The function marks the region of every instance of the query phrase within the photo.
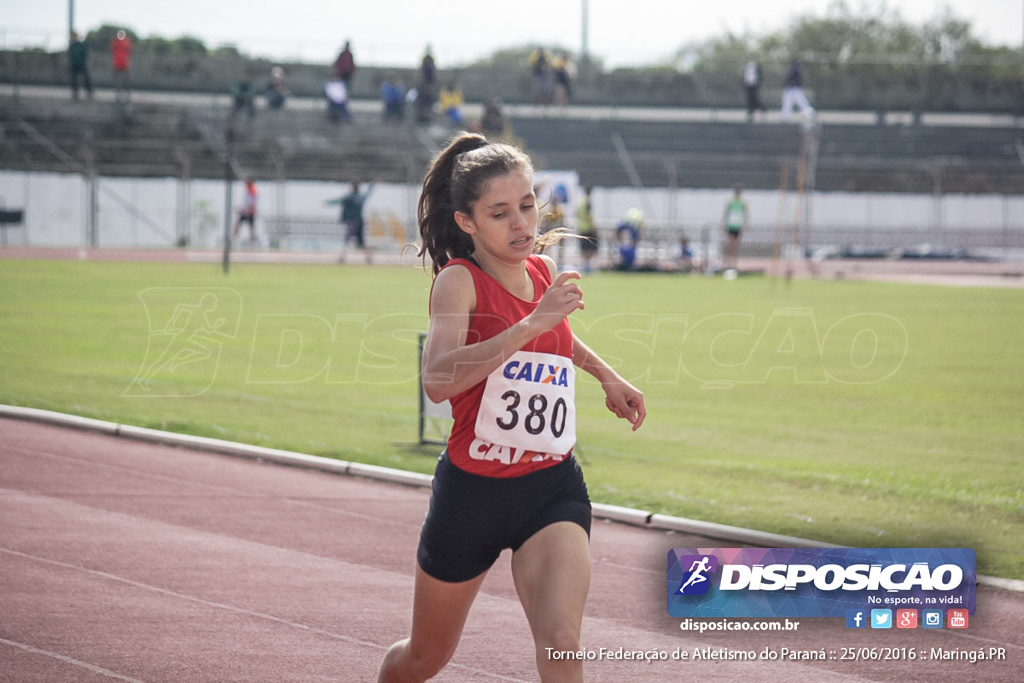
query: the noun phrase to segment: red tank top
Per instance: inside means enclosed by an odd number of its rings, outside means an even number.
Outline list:
[[[454,423],[447,450],[449,459],[459,468],[480,475],[501,478],[516,477],[557,464],[571,456],[575,438],[574,369],[572,364],[573,338],[568,320],[563,320],[559,325],[533,339],[508,359],[485,380],[450,399]],[[513,295],[474,263],[464,259],[454,259],[444,267],[465,266],[472,275],[476,292],[476,307],[472,314],[466,344],[473,344],[495,336],[531,313],[552,281],[546,262],[538,256],[530,256],[525,264],[534,286],[534,301],[525,301]]]

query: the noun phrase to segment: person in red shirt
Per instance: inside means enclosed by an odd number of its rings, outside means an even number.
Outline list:
[[[110,45],[115,84],[119,100],[123,91],[126,95],[130,95],[130,80],[129,76],[130,66],[130,58],[133,48],[132,42],[124,30],[119,30]]]
[[[336,79],[342,81],[348,90],[350,88],[351,80],[355,73],[357,68],[355,63],[350,41],[346,41],[342,50],[339,54],[334,63],[333,68]]]
[[[238,216],[233,228],[232,241],[237,241],[243,223],[248,223],[249,228],[250,242],[254,244],[258,244],[258,240],[255,228],[255,223],[257,208],[258,193],[253,177],[247,177],[244,182],[245,186],[245,193],[241,207],[238,210]]]
[[[426,176],[418,210],[422,246],[419,255],[431,258],[434,276],[430,299],[430,322],[423,353],[423,388],[432,401],[450,400],[455,423],[447,447],[436,466],[431,497],[418,548],[411,636],[392,645],[382,663],[378,681],[421,681],[438,674],[455,652],[471,605],[488,571],[505,547],[512,550],[511,568],[517,591],[533,634],[537,666],[542,681],[583,681],[582,660],[548,657],[549,649],[577,652],[590,574],[589,540],[591,505],[581,470],[572,452],[575,441],[574,368],[588,372],[601,383],[609,410],[638,429],[646,417],[643,395],[573,334],[567,317],[585,307],[576,272],[559,273],[553,260],[534,251],[565,236],[565,230],[538,234],[539,215],[530,159],[517,148],[463,132],[438,156]]]

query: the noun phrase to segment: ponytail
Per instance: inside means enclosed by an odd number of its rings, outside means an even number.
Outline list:
[[[421,244],[418,255],[425,259],[429,256],[432,261],[432,269],[435,276],[450,259],[469,256],[474,249],[470,236],[462,231],[455,221],[454,214],[457,209],[453,205],[451,195],[451,184],[453,169],[457,157],[465,152],[480,148],[487,144],[486,138],[475,134],[462,134],[452,139],[448,147],[435,157],[426,175],[418,204],[417,215],[421,239]]]

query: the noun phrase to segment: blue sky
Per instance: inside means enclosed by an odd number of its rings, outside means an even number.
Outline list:
[[[144,36],[157,35],[170,38],[192,34],[212,46],[230,43],[253,55],[312,62],[332,60],[346,38],[352,40],[359,61],[384,65],[403,65],[417,60],[429,43],[440,64],[460,63],[493,52],[496,48],[536,43],[579,50],[582,42],[582,0],[517,0],[500,5],[482,0],[379,0],[375,2],[340,2],[336,0],[291,0],[283,3],[260,0],[176,0],[152,3],[143,0],[3,0],[0,4],[0,47],[41,46],[55,51],[65,44],[70,5],[73,1],[76,26],[84,32],[104,24],[124,24]],[[728,32],[761,34],[784,26],[799,14],[824,15],[830,0],[627,0],[586,0],[589,7],[588,50],[611,66],[638,65],[661,61],[682,45]],[[977,35],[991,43],[1018,46],[1024,41],[1024,0],[847,0],[848,7],[885,8],[916,24],[934,17],[946,5],[956,16],[971,21]]]

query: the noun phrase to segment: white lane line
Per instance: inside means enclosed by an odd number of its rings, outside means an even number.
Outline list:
[[[204,606],[227,611],[283,625],[354,645],[375,649],[384,653],[388,646],[330,631],[269,614],[246,609],[223,603],[211,601],[155,586],[105,572],[70,563],[37,556],[6,548],[0,547],[0,552],[50,565],[81,572],[141,589],[199,604]],[[508,677],[472,667],[451,662],[446,668],[462,670],[483,678],[521,683],[528,683],[528,681]]]
[[[38,648],[22,643],[0,637],[0,644],[18,648],[31,653],[46,656],[90,671],[113,679],[135,683],[145,683],[139,679],[133,678],[104,668],[54,652]]]

